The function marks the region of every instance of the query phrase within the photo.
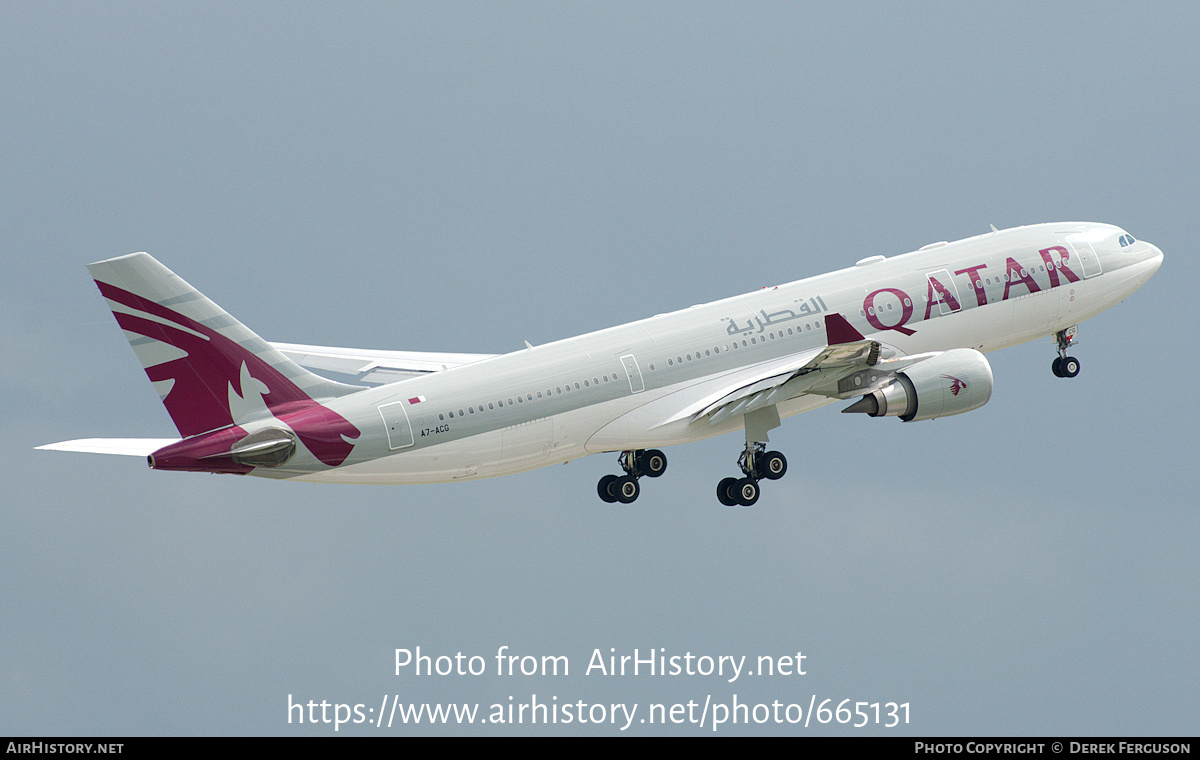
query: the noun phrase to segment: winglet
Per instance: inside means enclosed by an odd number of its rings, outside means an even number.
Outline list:
[[[833,313],[825,316],[825,323],[828,345],[835,345],[851,343],[865,340],[864,336],[855,328],[839,313]]]

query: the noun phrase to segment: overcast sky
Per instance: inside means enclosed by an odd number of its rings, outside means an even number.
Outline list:
[[[1196,734],[1199,687],[1195,388],[1195,219],[1200,200],[1199,18],[1192,3],[827,4],[0,3],[0,250],[5,265],[0,590],[0,734],[333,734],[333,726],[289,723],[288,698],[378,707],[387,694],[406,702],[606,704],[701,703],[908,702],[910,723],[897,727],[724,725],[719,733]],[[913,424],[838,415],[839,404],[786,420],[770,437],[791,464],[751,510],[720,507],[714,483],[736,471],[740,435],[669,449],[670,469],[631,506],[601,504],[595,481],[618,467],[610,454],[505,478],[439,486],[323,486],[151,471],[137,458],[32,451],[39,444],[79,437],[170,437],[175,431],[83,265],[147,250],[268,340],[404,350],[504,352],[807,276],[999,227],[1062,220],[1113,222],[1164,250],[1164,267],[1139,293],[1080,327],[1078,379],[1054,378],[1050,339],[989,354],[997,385],[989,405],[964,416]],[[591,654],[608,652],[804,657],[805,676],[585,676]],[[394,649],[421,647],[426,654],[483,656],[485,676],[394,676]],[[616,725],[427,727],[342,726],[339,733],[622,733]],[[515,654],[567,656],[569,676],[496,676],[494,654],[505,645]],[[624,734],[707,734],[713,727],[635,723]]]

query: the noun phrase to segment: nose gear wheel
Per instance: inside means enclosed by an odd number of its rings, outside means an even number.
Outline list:
[[[1056,377],[1067,378],[1076,377],[1080,371],[1080,364],[1079,360],[1067,354],[1068,349],[1073,345],[1077,334],[1077,328],[1073,326],[1055,334],[1058,356],[1052,363],[1052,372]]]

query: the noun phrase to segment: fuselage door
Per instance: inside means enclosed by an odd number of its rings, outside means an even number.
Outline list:
[[[621,357],[621,361],[626,372],[632,393],[638,393],[644,391],[644,382],[638,365],[635,356],[630,354]]]
[[[1080,263],[1081,270],[1080,274],[1085,279],[1101,274],[1102,270],[1099,258],[1091,244],[1084,235],[1069,235],[1066,240],[1073,250],[1077,259]]]
[[[401,401],[383,405],[378,408],[384,422],[390,450],[394,450],[408,447],[414,445],[415,441],[410,422],[404,407],[405,402]]]
[[[956,285],[948,270],[945,269],[927,273],[929,300],[938,303],[940,314],[945,315],[961,310],[962,301],[959,296]]]

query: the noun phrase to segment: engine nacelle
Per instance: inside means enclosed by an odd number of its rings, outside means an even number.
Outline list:
[[[149,466],[154,469],[244,474],[257,467],[277,467],[287,462],[296,451],[296,436],[291,431],[276,427],[263,428],[247,436],[241,427],[231,426],[220,430],[198,435],[173,443],[154,452],[147,459]]]
[[[989,364],[983,354],[973,349],[953,349],[918,363],[898,373],[891,383],[862,397],[859,401],[842,411],[848,413],[866,413],[873,417],[896,416],[906,422],[960,414],[983,406],[990,398],[993,385],[993,375]]]

